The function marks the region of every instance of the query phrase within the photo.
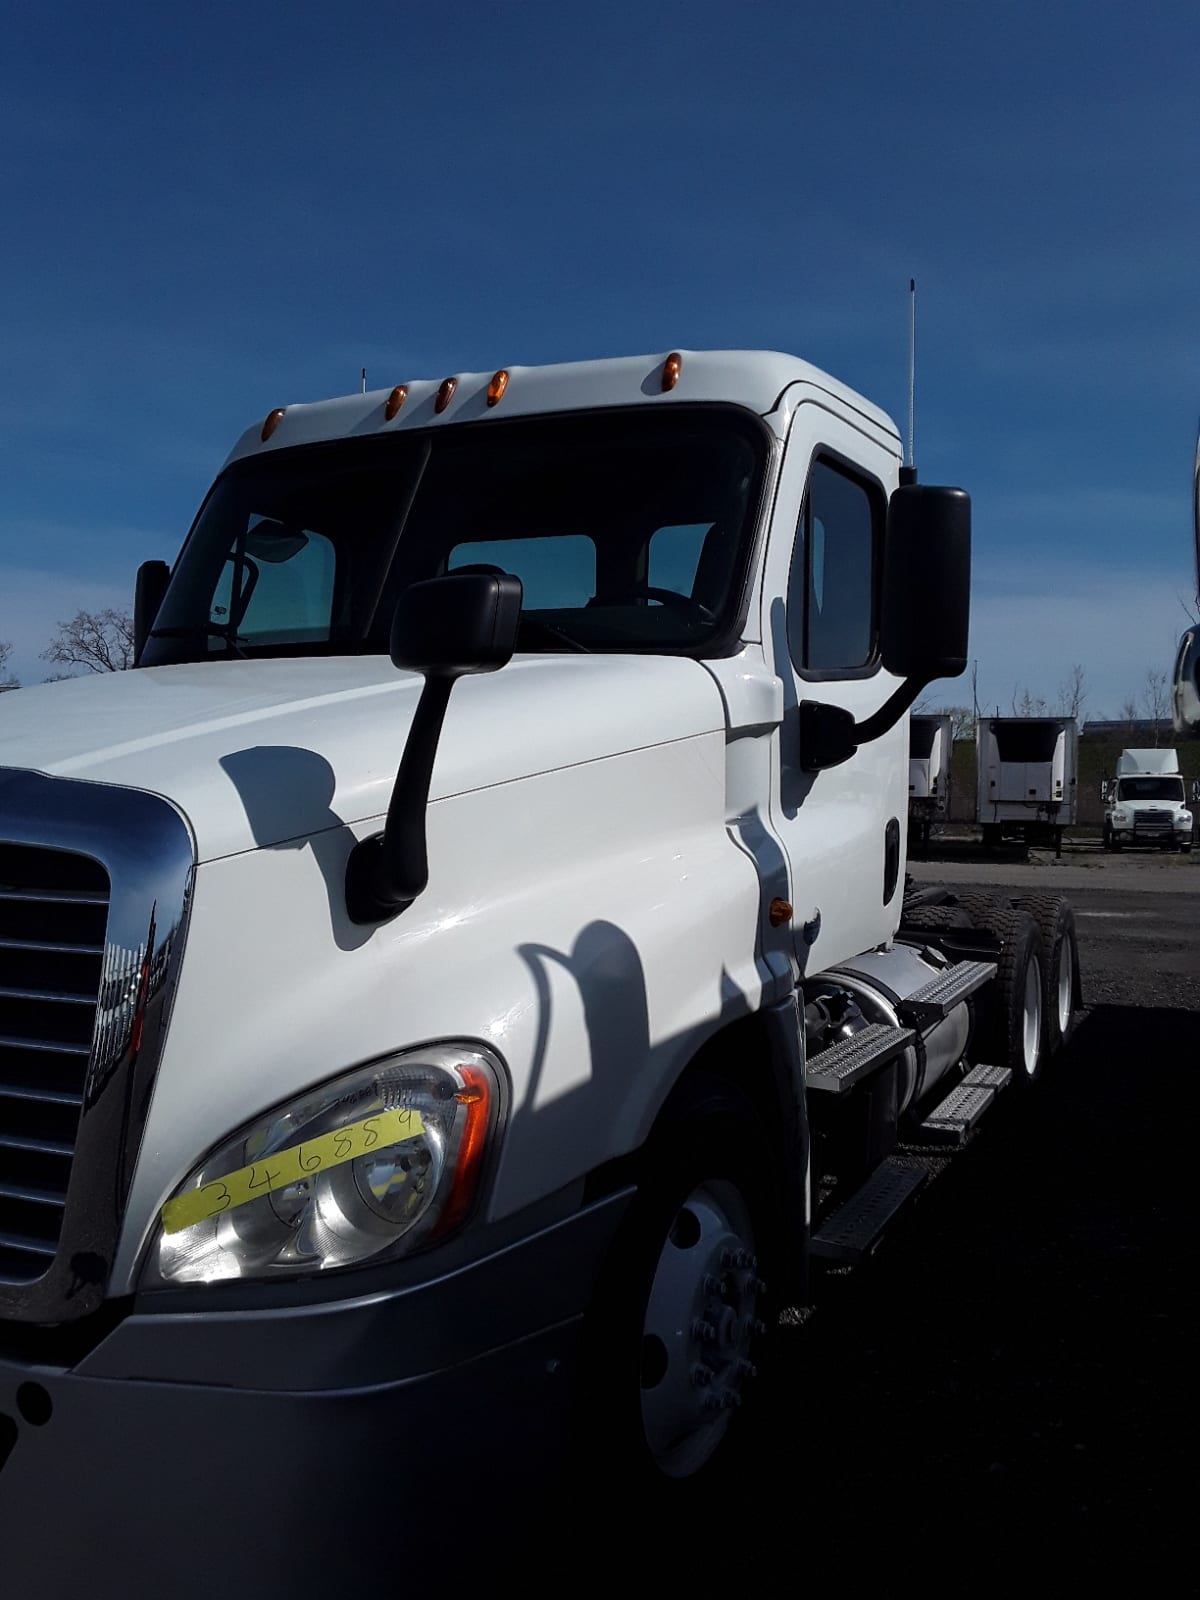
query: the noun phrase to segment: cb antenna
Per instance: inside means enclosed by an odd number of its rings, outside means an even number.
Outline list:
[[[915,421],[915,368],[916,346],[916,292],[915,279],[910,277],[909,291],[908,398],[907,459],[900,471],[900,481],[901,485],[917,483],[914,453]]]
[[[361,370],[361,391],[364,395],[367,391],[366,378],[367,375],[365,366]]]

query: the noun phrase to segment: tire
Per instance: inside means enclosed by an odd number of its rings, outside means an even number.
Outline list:
[[[901,931],[932,932],[956,930],[961,931],[970,927],[970,919],[960,905],[944,905],[920,906],[902,914]]]
[[[996,911],[978,925],[997,935],[1003,941],[989,1003],[982,1006],[975,1053],[978,1062],[1011,1068],[1018,1090],[1032,1086],[1041,1078],[1047,1058],[1043,1020],[1045,987],[1043,977],[1044,964],[1039,927],[1027,910],[1013,907]]]
[[[961,892],[955,891],[955,900],[959,908],[965,912],[973,927],[986,927],[986,919],[998,911],[1006,909],[1012,904],[1000,894],[986,890],[968,890]]]
[[[755,1361],[761,1359],[769,1300],[761,1272],[778,1284],[781,1276],[780,1205],[768,1143],[748,1100],[717,1080],[646,1145],[642,1180],[612,1247],[584,1327],[577,1448],[580,1467],[590,1478],[599,1470],[609,1488],[617,1481],[642,1504],[646,1495],[678,1496],[693,1480],[723,1471],[737,1455],[754,1397]]]
[[[1068,901],[1060,895],[1046,893],[1020,898],[1015,903],[1032,917],[1038,927],[1043,951],[1043,1012],[1046,1056],[1049,1060],[1057,1053],[1070,1035],[1074,1014],[1082,1003],[1076,925],[1074,913]]]

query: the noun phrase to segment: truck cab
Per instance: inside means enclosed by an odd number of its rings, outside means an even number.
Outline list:
[[[149,562],[138,577],[136,670],[20,691],[0,699],[0,914],[12,977],[0,997],[0,1420],[10,1428],[0,1498],[3,1540],[63,1497],[96,1536],[169,1563],[195,1544],[194,1506],[231,1450],[270,1439],[269,1456],[206,1520],[206,1566],[218,1549],[269,1588],[327,1553],[328,1527],[444,1509],[469,1455],[479,1500],[500,1497],[526,1447],[620,1461],[624,1482],[690,1480],[732,1447],[767,1320],[806,1295],[810,1259],[860,1255],[921,1178],[894,1155],[906,1119],[959,1143],[1010,1080],[1030,1086],[1067,1030],[1078,991],[1073,928],[1058,902],[970,916],[948,897],[906,888],[907,710],[928,683],[965,666],[971,510],[964,491],[916,484],[887,414],[814,366],[775,352],[688,352],[405,380],[374,393],[273,409],[233,446],[171,568]],[[90,1575],[85,1545],[53,1551],[58,1589]],[[41,1556],[6,1572],[23,1593],[45,1580]],[[199,1477],[187,1495],[167,1465],[183,1448]],[[394,1441],[421,1443],[397,1484]]]
[[[1160,749],[1123,749],[1117,760],[1116,777],[1105,781],[1102,791],[1104,801],[1103,848],[1118,851],[1131,844],[1191,852],[1194,820],[1186,802],[1185,787],[1176,751]]]

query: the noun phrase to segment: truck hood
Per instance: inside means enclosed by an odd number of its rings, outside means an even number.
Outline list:
[[[383,815],[422,686],[419,675],[398,672],[385,657],[355,657],[269,661],[219,661],[91,676],[0,694],[0,766],[157,792],[174,802],[192,823],[200,861],[276,844],[335,826],[360,823]],[[717,684],[698,662],[678,657],[522,655],[498,673],[461,680],[453,692],[435,765],[430,798],[435,800],[664,742],[725,729],[723,702]]]

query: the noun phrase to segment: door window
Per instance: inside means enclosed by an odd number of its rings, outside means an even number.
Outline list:
[[[876,646],[876,577],[884,507],[880,491],[820,458],[814,461],[799,525],[789,584],[788,629],[790,653],[798,670],[822,674],[862,670],[872,665]]]

